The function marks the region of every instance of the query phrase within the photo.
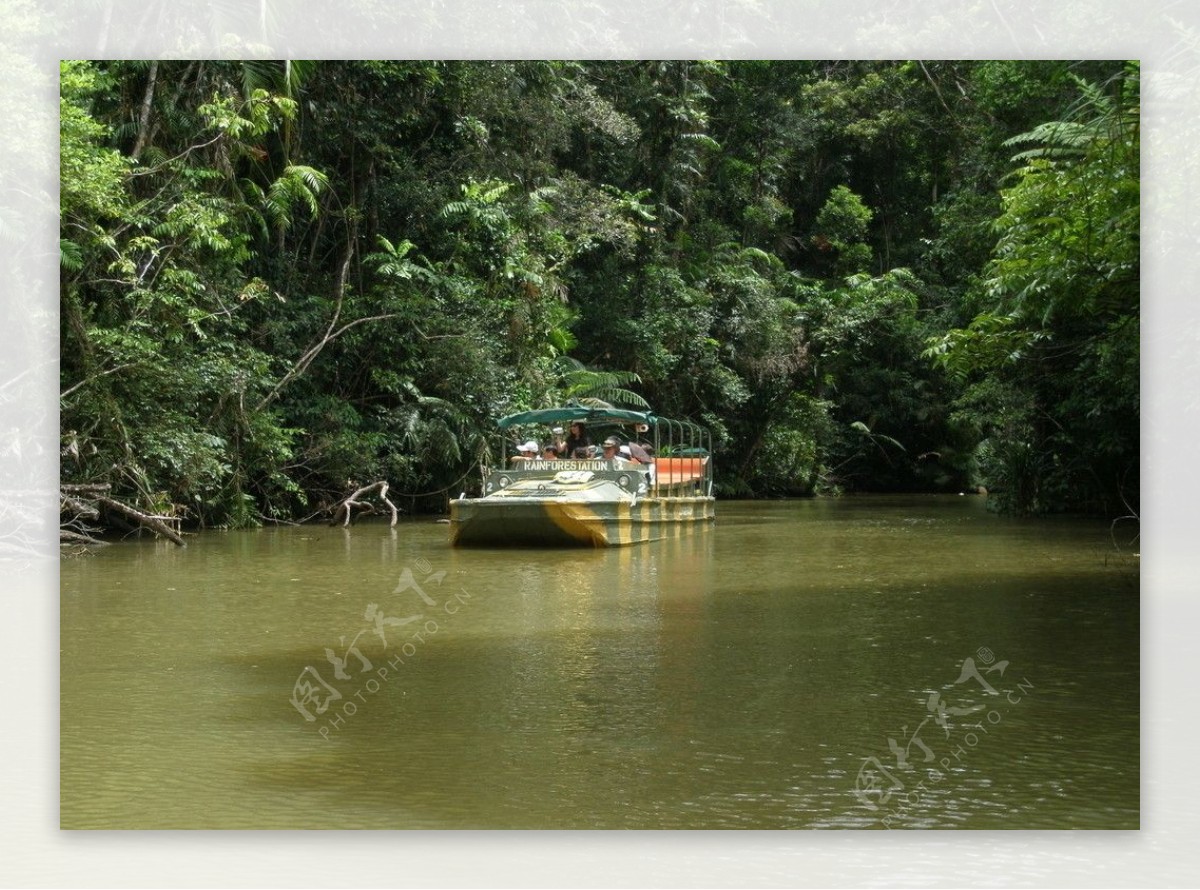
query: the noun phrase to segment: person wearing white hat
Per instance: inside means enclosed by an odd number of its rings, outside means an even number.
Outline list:
[[[535,440],[530,440],[516,447],[518,454],[512,459],[515,461],[524,461],[536,459],[539,451],[538,444]]]

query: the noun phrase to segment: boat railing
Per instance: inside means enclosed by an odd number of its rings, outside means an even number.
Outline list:
[[[707,429],[686,421],[658,418],[654,429],[655,467],[653,486],[655,496],[710,496],[712,492],[713,472],[711,457],[711,436]]]

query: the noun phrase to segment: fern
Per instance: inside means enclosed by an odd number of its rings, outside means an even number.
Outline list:
[[[78,244],[68,239],[60,239],[60,264],[63,269],[74,272],[80,271],[84,266],[81,247]]]
[[[559,362],[564,397],[589,407],[612,408],[624,405],[648,411],[651,406],[644,398],[626,387],[642,382],[640,376],[633,372],[616,370],[610,371],[589,369],[576,360],[561,355]]]

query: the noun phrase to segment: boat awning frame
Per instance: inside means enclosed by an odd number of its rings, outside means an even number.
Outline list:
[[[582,422],[588,424],[615,423],[644,423],[655,426],[660,420],[651,413],[612,408],[596,408],[584,406],[567,406],[554,408],[533,410],[510,415],[500,419],[497,424],[501,430],[516,426],[532,424],[548,425],[575,422]]]
[[[526,424],[547,426],[578,421],[587,424],[645,424],[654,430],[653,445],[656,455],[670,457],[672,470],[660,481],[651,466],[651,484],[656,495],[668,485],[673,491],[680,484],[693,484],[698,492],[706,496],[712,496],[713,474],[711,459],[711,433],[704,427],[694,423],[658,416],[652,413],[607,407],[594,407],[575,404],[545,409],[530,410],[502,417],[496,424],[501,431]],[[508,440],[502,437],[500,445],[501,467],[507,462]],[[681,466],[689,472],[685,479],[676,465]]]

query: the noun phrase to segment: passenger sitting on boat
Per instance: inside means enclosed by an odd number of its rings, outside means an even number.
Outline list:
[[[565,443],[565,447],[561,452],[565,454],[574,454],[578,448],[591,446],[591,442],[585,426],[582,422],[577,421],[570,423],[570,433]]]
[[[614,459],[621,456],[619,453],[620,441],[615,437],[609,437],[604,441],[602,455],[603,459]]]
[[[648,439],[649,435],[649,426],[645,423],[636,425],[637,439],[637,444],[652,458],[654,454],[654,450],[653,446]]]
[[[557,448],[552,445],[546,445],[542,451],[542,460],[556,460],[560,457]]]
[[[574,459],[581,460],[586,459],[590,459],[594,457],[594,447],[590,446],[582,446],[574,449],[573,454]]]
[[[513,461],[526,461],[536,459],[538,454],[538,442],[531,440],[517,447],[518,454],[513,457]]]
[[[634,458],[628,445],[621,445],[618,449],[619,456],[634,463],[641,463]]]

